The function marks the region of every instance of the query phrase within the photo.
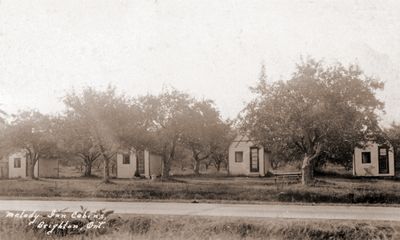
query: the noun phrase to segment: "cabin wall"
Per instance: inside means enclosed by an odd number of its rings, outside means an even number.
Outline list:
[[[266,174],[270,171],[272,167],[271,166],[271,158],[272,156],[270,152],[265,152],[264,150],[264,174]]]
[[[147,150],[141,152],[138,154],[144,154],[144,174],[141,175],[145,177],[149,179],[152,175],[159,176],[161,175],[161,156],[152,153]],[[137,167],[137,156],[136,154],[133,150],[130,155],[130,160],[129,164],[123,164],[123,154],[118,152],[117,157],[117,178],[133,178]]]
[[[26,178],[27,176],[27,164],[26,153],[22,151],[21,152],[17,152],[10,155],[9,155],[8,159],[8,163],[9,169],[8,170],[9,178]],[[17,158],[21,159],[21,162],[20,167],[15,167],[14,164],[15,159],[17,159]],[[34,169],[34,174],[36,178],[38,175],[38,162],[36,162]]]
[[[260,148],[258,149],[259,161],[259,172],[260,176],[264,176],[266,172],[265,171],[264,162],[265,164],[264,157],[264,153],[265,155],[264,148]],[[249,158],[250,160],[250,155]]]
[[[9,161],[9,178],[19,178],[17,177],[25,178],[27,169],[25,168],[27,167],[26,160],[26,154],[21,152],[16,153],[12,154],[8,157]],[[14,164],[14,159],[19,158],[22,160],[21,161],[20,167],[15,167]]]
[[[8,178],[9,176],[9,169],[8,158],[4,157],[3,157],[0,162],[0,178]]]
[[[157,176],[161,176],[162,172],[162,158],[161,156],[156,154],[150,153],[149,156],[150,168],[149,166],[150,172],[150,176],[153,175]]]
[[[117,178],[133,178],[136,170],[136,155],[133,151],[132,153],[131,151],[129,160],[130,158],[129,164],[123,164],[123,155],[122,153],[118,153],[117,156]]]
[[[228,164],[229,170],[229,175],[236,175],[259,176],[264,176],[266,172],[270,167],[264,163],[267,161],[270,159],[264,159],[264,148],[258,148],[259,164],[259,172],[250,172],[250,148],[254,146],[253,142],[247,140],[247,139],[241,137],[237,137],[231,144],[229,148]],[[235,162],[235,152],[243,152],[243,162]]]
[[[149,151],[145,150],[144,153],[144,170],[145,174],[144,174],[146,178],[150,178],[150,155]]]
[[[395,176],[395,165],[393,147],[390,147],[388,152],[389,162],[389,173],[385,174],[379,173],[379,158],[378,151],[379,145],[375,143],[371,143],[362,149],[360,148],[355,148],[354,152],[353,161],[354,161],[353,166],[353,175],[358,176]],[[362,152],[371,152],[371,163],[362,163]]]

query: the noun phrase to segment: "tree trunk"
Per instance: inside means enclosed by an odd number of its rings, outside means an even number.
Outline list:
[[[82,153],[78,155],[82,160],[82,164],[81,162],[80,167],[81,172],[84,170],[83,176],[85,177],[89,177],[92,176],[92,170],[94,166],[94,162],[96,161],[99,156],[99,154],[90,154],[92,153],[86,154]],[[83,168],[84,166],[84,169]]]
[[[220,173],[221,162],[217,162],[215,165],[218,173],[219,171]]]
[[[35,165],[37,161],[39,158],[39,154],[35,153],[36,152],[29,150],[31,149],[27,149],[28,154],[26,156],[26,174],[28,179],[36,179],[35,174],[34,176]]]
[[[171,163],[175,156],[176,140],[173,140],[172,142],[171,149],[168,153],[168,146],[165,145],[163,149],[162,168],[162,178],[168,178],[170,177]]]
[[[110,173],[109,164],[109,159],[108,157],[103,155],[104,159],[104,170],[103,181],[104,183],[108,183],[110,182],[109,177],[110,179],[109,174],[110,176],[109,171]]]
[[[194,169],[194,173],[196,176],[200,175],[200,160],[195,159],[194,162],[195,160]]]
[[[162,178],[169,178],[170,167],[169,164],[169,158],[167,150],[167,146],[164,145],[163,147],[162,162]]]
[[[322,146],[321,144],[316,144],[313,148],[313,153],[306,153],[304,159],[303,158],[302,173],[302,184],[305,185],[309,185],[313,182],[314,174],[314,161],[320,154]]]
[[[170,169],[170,165],[169,158],[166,154],[164,154],[162,160],[163,160],[162,163],[162,177],[165,178],[169,178]]]
[[[27,159],[27,178],[33,180],[31,179],[36,179],[34,175],[34,169],[35,169],[34,167],[35,163],[34,159]]]
[[[92,161],[88,160],[89,161],[86,161],[84,166],[85,166],[84,176],[87,177],[88,177],[92,176],[91,171],[92,173]]]
[[[313,170],[312,157],[305,155],[304,160],[303,158],[302,171],[302,185],[310,185],[313,181]]]
[[[115,172],[115,166],[116,165],[112,164],[111,169],[112,174],[116,173]]]
[[[110,183],[110,171],[109,164],[110,158],[105,152],[104,146],[100,145],[100,152],[103,158],[104,162],[104,166],[103,179],[103,183]]]

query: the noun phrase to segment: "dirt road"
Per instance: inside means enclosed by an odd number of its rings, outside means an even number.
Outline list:
[[[104,208],[108,210],[114,210],[115,213],[128,214],[145,214],[168,215],[208,216],[254,217],[261,218],[285,218],[308,219],[333,219],[376,220],[381,220],[400,221],[400,208],[392,207],[374,207],[352,206],[323,206],[319,205],[313,206],[296,205],[248,204],[218,204],[196,203],[146,202],[113,202],[91,201],[53,201],[31,200],[0,200],[0,211],[23,211],[46,211],[59,210],[67,208],[71,211],[79,210],[81,205],[91,210],[95,210]]]

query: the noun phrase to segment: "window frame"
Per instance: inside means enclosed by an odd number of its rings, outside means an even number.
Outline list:
[[[13,160],[14,166],[14,168],[22,168],[22,159],[19,157],[17,157],[13,159],[14,161]],[[17,164],[18,161],[19,164]]]
[[[244,157],[243,151],[235,151],[235,163],[243,163],[243,155]],[[237,158],[238,155],[239,153],[241,157],[241,161],[238,161],[238,156]]]
[[[363,151],[365,152],[361,152],[361,163],[364,164],[371,164],[372,162],[372,155],[370,151]],[[367,154],[368,154],[369,158],[369,161],[368,162],[364,162],[364,155]]]
[[[131,161],[130,160],[130,154],[122,154],[122,164],[125,165],[129,165]]]

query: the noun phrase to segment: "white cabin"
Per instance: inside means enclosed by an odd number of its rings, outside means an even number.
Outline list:
[[[229,150],[228,167],[229,175],[234,175],[257,176],[265,176],[271,168],[270,159],[271,155],[270,152],[264,150],[264,148],[255,144],[249,137],[242,135],[238,135],[233,141],[230,145]]]
[[[389,144],[379,144],[374,142],[370,142],[363,148],[355,148],[353,158],[353,176],[370,176],[372,177],[377,176],[395,176],[395,160],[393,147]]]
[[[160,176],[162,172],[162,160],[161,156],[153,153],[147,150],[141,151],[130,150],[130,151],[121,152],[117,154],[117,178],[133,178],[137,170],[139,175],[144,177],[149,178],[153,176]]]
[[[28,174],[27,161],[27,153],[24,151],[18,151],[20,152],[15,152],[9,155],[8,156],[8,178],[26,178]],[[39,159],[36,163],[34,167],[34,176],[36,177],[51,178],[55,178],[59,177],[59,161],[56,159]]]

